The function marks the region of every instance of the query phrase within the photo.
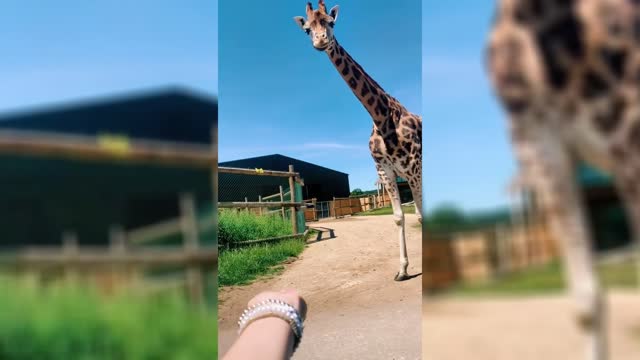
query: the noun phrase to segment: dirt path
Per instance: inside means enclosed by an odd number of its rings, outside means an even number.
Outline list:
[[[423,335],[424,359],[465,360],[469,359],[486,360],[554,360],[583,359],[584,347],[571,319],[571,303],[565,295],[522,298],[475,299],[448,299],[426,300],[423,309],[423,320],[425,324]],[[638,330],[640,326],[640,292],[612,292],[609,297],[610,311],[611,360],[631,360],[640,359],[640,334],[634,334],[634,329]]]
[[[305,337],[294,359],[421,359],[421,276],[402,282],[393,281],[399,262],[399,254],[395,224],[390,216],[355,217],[309,224],[314,227],[332,228],[336,238],[310,243],[299,260],[289,265],[283,273],[275,278],[240,287],[225,288],[219,292],[219,344],[220,354],[224,354],[235,338],[237,318],[249,299],[262,290],[292,287],[297,289],[309,303],[309,310],[305,328]],[[418,218],[414,215],[407,215],[407,244],[410,263],[408,271],[410,275],[421,274],[421,229],[415,226]]]

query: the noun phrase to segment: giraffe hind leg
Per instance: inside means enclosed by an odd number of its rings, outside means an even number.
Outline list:
[[[406,247],[405,228],[404,214],[402,210],[398,187],[396,181],[396,175],[391,166],[385,165],[378,165],[378,172],[389,194],[393,210],[394,218],[398,231],[398,239],[400,255],[400,268],[394,279],[396,281],[403,281],[409,279],[409,276],[407,272],[408,264],[408,259]]]

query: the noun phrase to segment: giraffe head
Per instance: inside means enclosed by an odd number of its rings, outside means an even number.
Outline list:
[[[310,36],[314,48],[320,51],[325,51],[334,40],[333,28],[338,16],[339,5],[334,6],[328,13],[324,1],[325,0],[319,0],[318,5],[318,9],[314,10],[310,1],[306,6],[306,19],[301,16],[294,17],[295,22]]]
[[[494,15],[493,25],[484,54],[485,66],[489,73],[490,80],[504,106],[512,113],[520,113],[528,108],[534,98],[544,86],[543,64],[532,32],[528,23],[520,19],[518,13],[521,7],[530,2],[519,0],[500,0],[498,10]]]

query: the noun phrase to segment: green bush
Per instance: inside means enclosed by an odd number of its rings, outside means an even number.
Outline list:
[[[7,360],[120,359],[124,360],[179,359],[215,359],[217,355],[217,324],[215,312],[198,311],[189,305],[183,297],[177,294],[152,297],[132,294],[103,297],[87,287],[64,285],[39,286],[0,275],[0,355],[0,359]]]
[[[231,243],[252,240],[263,239],[293,234],[291,222],[278,215],[271,215],[261,216],[243,211],[224,210],[219,212],[218,237],[218,243],[223,246]]]
[[[290,239],[275,243],[252,246],[244,248],[222,251],[219,256],[219,278],[218,276],[219,286],[223,286],[245,284],[255,279],[259,276],[278,270],[274,267],[292,257],[296,257],[304,250],[305,242],[303,239]]]

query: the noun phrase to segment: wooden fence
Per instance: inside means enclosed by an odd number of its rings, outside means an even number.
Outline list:
[[[267,196],[267,199],[260,197],[257,202],[250,202],[245,198],[245,202],[222,202],[218,203],[218,208],[228,208],[245,209],[250,212],[250,209],[258,209],[258,213],[263,214],[265,209],[279,207],[284,218],[285,208],[291,208],[292,215],[291,219],[293,234],[299,234],[305,229],[299,229],[296,215],[303,207],[303,202],[295,202],[295,183],[303,184],[300,174],[294,171],[294,166],[289,164],[289,171],[280,171],[257,169],[251,169],[224,167],[219,167],[217,172],[221,173],[258,176],[266,176],[287,177],[289,180],[289,191],[291,201],[285,203],[284,198],[285,194],[281,186],[278,194]],[[280,197],[280,202],[266,201],[278,196]]]
[[[489,230],[444,234],[432,234],[426,233],[423,244],[423,288],[426,292],[442,289],[459,282],[478,282],[487,281],[504,274],[524,269],[531,266],[544,264],[555,259],[559,256],[559,251],[554,242],[544,223],[537,223],[526,226],[500,226]]]
[[[385,193],[384,195],[368,195],[359,197],[339,198],[334,197],[332,201],[327,201],[323,202],[316,199],[303,200],[306,206],[304,210],[306,221],[316,221],[322,218],[332,217],[337,218],[346,216],[387,206],[390,206],[390,197]]]
[[[163,289],[168,287],[185,286],[193,303],[201,305],[204,301],[204,280],[206,273],[215,274],[217,268],[218,250],[216,245],[204,246],[200,243],[199,234],[216,226],[214,217],[198,223],[194,197],[190,194],[183,194],[180,199],[181,217],[127,232],[120,226],[113,226],[110,230],[110,242],[108,246],[80,246],[78,238],[74,231],[68,231],[62,234],[62,246],[54,247],[26,247],[16,250],[8,250],[0,251],[0,267],[6,270],[30,275],[43,280],[72,279],[79,280],[83,279],[93,281],[104,291],[110,291],[117,287],[135,284],[142,285],[146,289]],[[143,277],[147,270],[184,268],[184,277],[166,277],[153,280]],[[172,245],[152,246],[153,240],[181,233],[183,241],[183,245]]]
[[[334,196],[333,203],[333,215],[337,218],[357,213],[362,212],[362,208],[361,204],[360,199],[356,198],[335,198]]]
[[[436,237],[425,234],[428,237],[423,237],[423,269],[422,282],[424,291],[432,291],[444,289],[458,281],[459,276],[454,253],[448,237]]]

